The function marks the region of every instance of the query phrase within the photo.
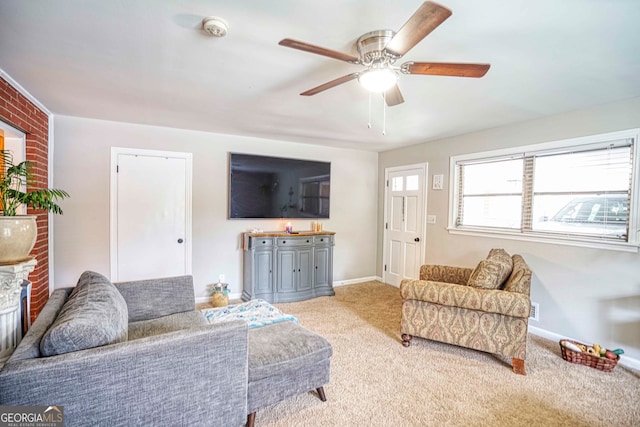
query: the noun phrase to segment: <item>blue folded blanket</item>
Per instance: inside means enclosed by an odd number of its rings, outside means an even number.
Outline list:
[[[200,310],[210,324],[220,323],[235,320],[242,320],[248,323],[249,328],[255,328],[284,321],[293,321],[299,323],[295,316],[284,313],[266,301],[261,299],[256,299],[243,303],[224,307],[204,309]]]

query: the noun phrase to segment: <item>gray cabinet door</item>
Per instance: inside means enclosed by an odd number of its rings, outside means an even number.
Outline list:
[[[281,233],[277,235],[248,237],[245,233],[243,243],[244,249],[243,286],[242,299],[246,301],[255,298],[261,298],[271,302],[289,302],[298,301],[318,296],[335,296],[332,285],[333,280],[332,265],[334,239],[332,235],[299,236]]]
[[[278,287],[278,292],[295,292],[296,288],[296,281],[295,279],[297,274],[296,257],[296,250],[279,250],[277,257],[278,261],[277,265]]]
[[[315,263],[315,286],[329,286],[329,262],[330,248],[328,247],[315,248],[315,255],[314,259]]]
[[[272,269],[273,261],[272,250],[264,251],[256,250],[254,264],[255,272],[255,286],[254,293],[259,294],[273,292],[273,283],[272,279],[273,275]]]
[[[296,288],[297,291],[311,290],[313,286],[313,253],[311,248],[301,248],[296,251],[297,253],[296,260],[298,269],[297,275],[298,282]]]

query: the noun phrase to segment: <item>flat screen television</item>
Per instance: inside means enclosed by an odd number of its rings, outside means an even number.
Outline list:
[[[234,153],[230,153],[229,162],[229,218],[330,218],[330,181],[331,163],[326,162]]]

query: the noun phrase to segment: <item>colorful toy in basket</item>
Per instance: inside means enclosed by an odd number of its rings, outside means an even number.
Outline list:
[[[585,365],[608,372],[614,368],[618,361],[620,355],[624,353],[624,349],[609,350],[595,342],[591,347],[578,342],[564,339],[560,341],[561,353],[564,360],[573,363],[577,363]]]

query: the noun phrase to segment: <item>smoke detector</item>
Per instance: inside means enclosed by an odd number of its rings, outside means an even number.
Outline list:
[[[202,24],[202,28],[204,32],[213,37],[223,37],[227,35],[228,29],[228,23],[224,19],[214,16],[203,18]]]

